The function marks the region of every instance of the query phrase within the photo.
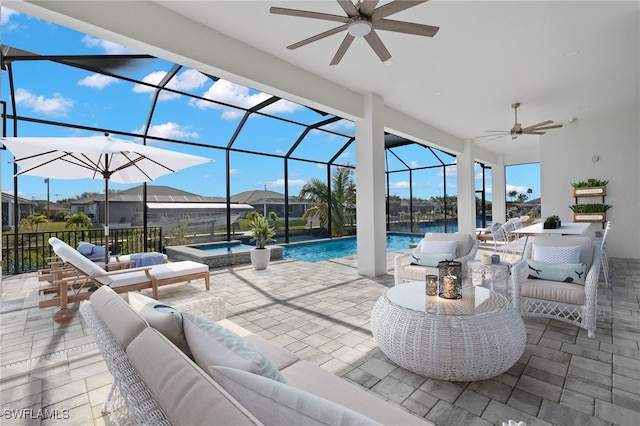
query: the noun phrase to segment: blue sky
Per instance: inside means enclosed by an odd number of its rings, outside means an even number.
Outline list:
[[[152,92],[148,86],[138,85],[82,70],[51,63],[38,61],[33,63],[13,63],[18,114],[50,120],[121,131],[134,134],[143,132],[149,114]],[[209,146],[225,147],[240,121],[242,111],[165,92],[159,99],[148,134],[171,139],[178,139]],[[118,54],[137,53],[118,45],[19,13],[2,8],[2,44],[44,55]],[[183,170],[176,175],[162,177],[150,184],[165,185],[206,196],[225,196],[225,156],[223,150],[155,141],[150,144],[167,149],[191,153],[213,159],[212,163]],[[231,153],[231,194],[263,188],[284,193],[283,159],[273,157],[258,157],[240,153]],[[225,80],[213,81],[197,71],[183,68],[169,86],[202,97],[249,108],[271,96]],[[271,155],[281,155],[287,152],[305,127],[263,117],[251,117],[234,144],[235,148],[256,150]],[[296,156],[326,162],[343,146],[347,138],[326,132],[312,131],[295,151]],[[539,197],[539,168],[537,164],[507,168],[507,192],[513,189],[524,194],[530,187],[533,191],[531,198]],[[415,197],[426,198],[443,195],[443,169],[437,168],[414,172],[412,181]],[[100,180],[67,180],[51,179],[49,189],[51,201],[71,197],[86,191],[103,191],[104,185]],[[289,194],[297,195],[301,187],[312,178],[326,179],[326,166],[293,160],[289,165]],[[321,121],[323,117],[311,110],[295,103],[282,100],[270,106],[267,112],[282,118],[305,124]],[[158,59],[125,70],[126,74],[147,82],[158,82],[174,64]],[[18,136],[94,136],[92,132],[27,123],[20,123]],[[428,167],[439,163],[424,147],[410,146],[397,149],[396,153],[412,167]],[[24,176],[19,178],[19,194],[28,199],[46,199],[47,187],[43,178]],[[409,173],[392,173],[390,180],[390,194],[404,197],[409,196]],[[13,192],[13,167],[11,154],[2,150],[2,191]],[[355,135],[353,123],[343,119],[325,128],[349,136]],[[447,194],[456,195],[455,166],[446,169]],[[355,164],[355,147],[352,143],[337,160],[338,164]],[[9,101],[7,72],[2,72],[2,100]],[[394,156],[388,156],[388,169],[393,170],[405,168]],[[444,162],[455,162],[455,157],[440,153]],[[132,186],[112,183],[111,188],[126,189]],[[491,179],[487,179],[489,200]],[[130,137],[114,135],[123,139],[136,140]],[[13,136],[10,126],[8,136]],[[478,178],[476,188],[482,183]]]

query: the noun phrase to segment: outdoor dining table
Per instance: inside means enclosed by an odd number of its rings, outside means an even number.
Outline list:
[[[567,223],[563,223],[560,227],[553,229],[544,229],[543,223],[539,223],[521,228],[517,229],[516,231],[519,235],[522,234],[530,235],[537,234],[560,235],[584,235],[592,224],[589,222],[569,222]]]

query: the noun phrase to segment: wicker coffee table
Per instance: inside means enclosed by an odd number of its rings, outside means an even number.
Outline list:
[[[379,299],[374,306],[371,317],[371,327],[373,335],[384,354],[400,366],[417,374],[441,380],[466,382],[484,380],[499,375],[513,366],[519,359],[524,351],[526,342],[526,330],[520,315],[503,295],[482,287],[469,286],[462,289],[462,299],[450,300],[425,295],[425,282],[411,282],[390,288]]]

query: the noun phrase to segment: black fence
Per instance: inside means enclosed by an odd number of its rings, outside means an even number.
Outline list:
[[[16,240],[15,233],[2,234],[2,274],[16,274],[36,271],[48,267],[47,258],[55,255],[48,241],[50,237],[55,237],[76,248],[81,241],[104,246],[104,229],[99,229],[19,233]],[[109,232],[109,248],[112,254],[130,254],[144,251],[143,228],[112,228]],[[163,252],[162,227],[148,227],[147,232],[147,251]]]

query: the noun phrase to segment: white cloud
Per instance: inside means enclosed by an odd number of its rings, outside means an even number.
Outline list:
[[[347,130],[355,128],[355,123],[352,121],[346,119],[342,119],[340,120],[321,127],[321,129],[331,130],[334,131],[338,131],[347,129]]]
[[[231,175],[235,175],[242,174],[242,172],[240,170],[236,169],[230,169],[229,174]]]
[[[3,26],[6,31],[6,28],[4,26],[9,24],[11,17],[15,15],[19,15],[19,13],[11,9],[5,8],[7,7],[2,7],[0,11],[0,18],[1,18],[0,22]]]
[[[78,81],[78,85],[98,89],[102,89],[112,84],[116,84],[120,81],[118,79],[108,76],[100,74],[93,74]]]
[[[75,102],[73,99],[63,97],[58,93],[54,93],[53,97],[47,98],[41,95],[34,95],[25,89],[19,88],[16,91],[16,104],[25,106],[35,112],[39,112],[47,115],[59,117],[66,115],[73,106]]]
[[[412,168],[416,168],[420,167],[420,165],[417,160],[416,162],[415,160],[410,162],[410,167]]]
[[[210,86],[201,97],[244,108],[250,108],[272,97],[270,95],[260,92],[251,94],[247,87],[221,79],[219,79]],[[201,100],[193,100],[192,104],[201,109],[219,109],[223,110],[222,119],[235,119],[244,115],[244,110],[233,108]],[[299,104],[284,100],[279,100],[260,111],[271,114],[280,113],[291,113],[301,108]]]
[[[267,182],[264,184],[261,182],[257,183],[262,186],[266,184],[266,187],[277,188],[283,188],[284,186],[285,180],[283,178]],[[301,187],[305,185],[306,181],[299,179],[291,180],[291,178],[288,182],[290,188],[293,187]]]
[[[199,134],[190,130],[189,126],[182,126],[173,122],[168,122],[151,126],[148,133],[148,136],[171,139],[182,139],[186,138],[197,139],[199,138]],[[143,125],[141,128],[134,130],[135,133],[143,133],[145,128]]]
[[[398,182],[390,182],[389,184],[389,188],[392,189],[406,189],[410,188],[409,182],[405,181],[400,181]]]
[[[530,188],[525,186],[520,185],[518,186],[507,184],[506,185],[506,191],[507,195],[509,192],[516,190],[515,191],[521,194],[527,194],[527,190]]]
[[[189,91],[200,88],[207,82],[208,78],[200,72],[192,69],[189,69],[174,76],[169,82],[166,87],[174,90],[185,91]],[[141,81],[154,85],[159,84],[166,75],[166,71],[156,71],[145,76]],[[155,88],[146,85],[138,84],[132,89],[136,93],[151,94],[155,92]],[[159,97],[159,100],[170,100],[181,96],[172,92],[162,91]]]
[[[100,39],[96,37],[86,35],[80,40],[84,45],[88,47],[97,47],[101,49],[104,53],[109,54],[125,54],[140,53],[134,50],[112,42]]]

